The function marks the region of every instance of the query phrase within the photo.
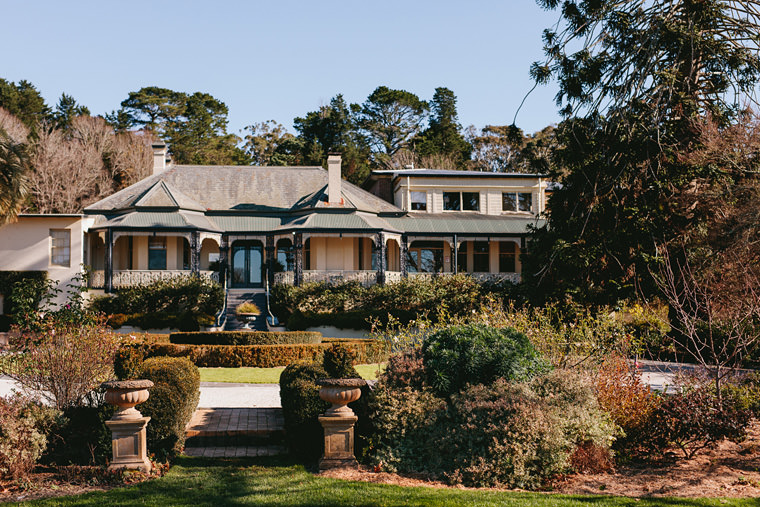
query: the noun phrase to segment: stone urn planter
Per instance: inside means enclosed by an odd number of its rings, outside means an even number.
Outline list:
[[[244,324],[243,329],[251,329],[251,323],[255,321],[259,314],[247,313],[240,313],[236,315]]]
[[[320,398],[333,404],[326,412],[318,418],[324,429],[324,453],[319,463],[320,470],[336,468],[357,468],[358,464],[354,455],[354,425],[358,419],[354,413],[347,404],[359,399],[361,395],[361,389],[367,382],[362,379],[324,379],[316,382],[321,386],[319,392]]]
[[[138,419],[142,417],[141,413],[133,407],[148,400],[149,394],[148,389],[154,386],[153,382],[149,380],[129,380],[127,381],[112,381],[101,384],[106,390],[105,401],[118,407],[117,413],[111,419],[115,420]]]
[[[112,440],[113,460],[109,466],[110,470],[123,468],[142,471],[148,473],[151,469],[151,464],[147,457],[146,430],[150,417],[143,417],[135,406],[147,400],[149,396],[148,389],[154,385],[151,380],[131,380],[127,381],[112,381],[101,384],[106,390],[105,400],[109,403],[116,405],[118,409],[114,416],[105,423],[112,430]]]
[[[332,407],[325,412],[325,415],[332,416],[353,416],[354,412],[346,405],[359,399],[361,395],[361,387],[366,386],[366,381],[362,379],[324,379],[316,381],[320,388],[319,394],[320,398],[332,404]]]

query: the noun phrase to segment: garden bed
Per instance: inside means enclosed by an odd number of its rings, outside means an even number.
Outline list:
[[[746,440],[739,444],[723,440],[713,449],[709,449],[690,460],[674,459],[657,462],[641,463],[622,466],[610,473],[588,474],[575,474],[556,480],[547,490],[553,493],[570,494],[601,494],[639,498],[646,497],[668,497],[711,498],[721,497],[742,498],[755,498],[760,496],[760,422],[753,421]],[[375,471],[368,466],[358,470],[332,470],[319,474],[326,477],[403,486],[427,486],[439,488],[451,488],[445,484],[415,476],[402,475]]]

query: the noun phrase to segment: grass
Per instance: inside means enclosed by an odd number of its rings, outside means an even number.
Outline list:
[[[360,506],[364,507],[409,506],[453,507],[458,506],[560,507],[583,506],[673,506],[696,507],[714,505],[757,506],[757,499],[720,499],[634,498],[576,495],[572,496],[537,493],[507,492],[484,490],[440,489],[425,487],[406,487],[323,478],[311,474],[301,466],[284,462],[280,459],[256,460],[214,460],[182,457],[178,459],[167,475],[162,478],[127,487],[75,496],[53,498],[23,504],[43,506],[134,506],[138,505],[163,506],[205,506],[244,505],[274,507],[327,507]]]
[[[279,383],[279,377],[285,367],[265,368],[242,367],[238,368],[200,368],[201,382],[220,382],[243,383]],[[375,363],[377,364],[357,365],[356,369],[363,379],[372,380],[376,379],[378,370],[384,368],[384,363]]]

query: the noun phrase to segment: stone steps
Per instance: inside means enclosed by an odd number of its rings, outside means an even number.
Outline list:
[[[249,289],[228,289],[227,298],[227,306],[225,330],[240,330],[244,328],[244,323],[239,319],[235,313],[237,306],[244,302],[251,302],[257,305],[262,313],[256,320],[250,323],[251,330],[265,331],[268,329],[266,323],[266,295],[262,290],[256,291]]]
[[[287,453],[284,443],[284,423],[281,408],[202,408],[196,410],[186,429],[186,443],[184,453],[189,456],[208,457],[247,457],[270,456]]]

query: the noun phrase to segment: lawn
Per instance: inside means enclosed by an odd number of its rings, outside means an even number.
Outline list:
[[[201,378],[201,382],[220,382],[243,383],[279,383],[279,377],[285,367],[265,368],[242,367],[238,368],[200,368]],[[384,363],[375,363],[377,364],[357,365],[356,369],[363,379],[372,380],[376,379],[378,370],[384,368]]]
[[[274,507],[409,506],[453,507],[465,505],[478,506],[533,506],[542,507],[583,506],[695,506],[720,505],[757,506],[757,499],[681,499],[671,498],[635,499],[620,497],[586,496],[571,496],[535,493],[518,493],[481,490],[439,489],[424,487],[405,487],[316,477],[299,465],[287,464],[280,460],[259,461],[241,460],[213,460],[183,457],[176,460],[175,464],[165,477],[128,487],[76,496],[54,498],[27,503],[26,505],[55,506],[106,506],[110,505],[197,506],[245,505]]]

